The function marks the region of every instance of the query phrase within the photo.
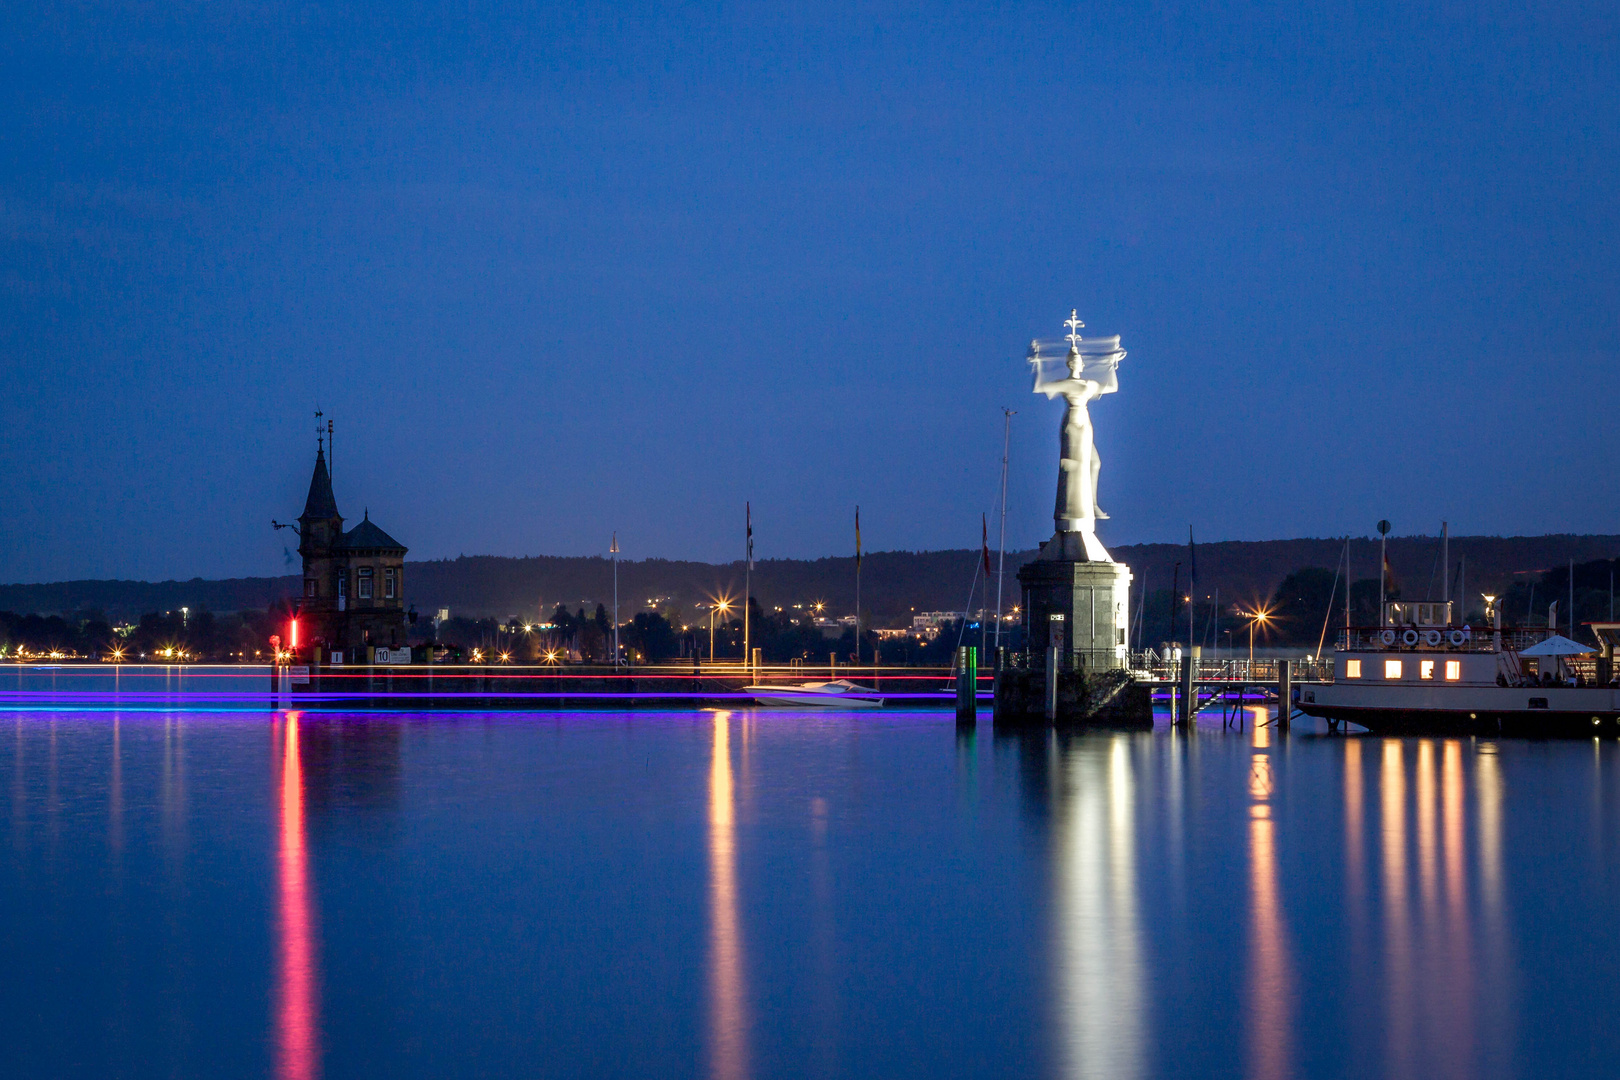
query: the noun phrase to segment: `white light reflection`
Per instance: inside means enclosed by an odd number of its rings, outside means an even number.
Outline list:
[[[1068,753],[1060,779],[1055,821],[1059,1020],[1064,1076],[1124,1080],[1143,1075],[1147,1003],[1135,855],[1135,778],[1128,736],[1114,736],[1104,753],[1091,739]]]

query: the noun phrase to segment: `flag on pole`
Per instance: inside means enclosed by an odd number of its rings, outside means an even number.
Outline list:
[[[745,503],[746,537],[746,549],[747,569],[752,570],[754,561],[753,550],[753,532],[751,522],[751,503]]]
[[[990,555],[988,545],[987,516],[981,513],[982,539],[982,562],[987,581],[991,574]]]
[[[855,560],[858,569],[862,559],[862,553],[861,536],[859,514],[859,507],[855,507]]]

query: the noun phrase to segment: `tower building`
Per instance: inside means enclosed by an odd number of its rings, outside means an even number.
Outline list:
[[[297,605],[304,643],[323,649],[323,659],[367,664],[377,648],[399,649],[407,645],[407,619],[404,601],[404,559],[407,549],[369,519],[368,510],[359,524],[346,531],[336,504],[323,439],[319,441],[306,503],[296,527],[303,566],[302,594]]]

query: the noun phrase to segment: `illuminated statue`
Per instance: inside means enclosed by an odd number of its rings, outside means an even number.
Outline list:
[[[1031,343],[1029,362],[1034,374],[1033,392],[1052,398],[1062,395],[1067,405],[1061,430],[1059,475],[1054,518],[1058,533],[1080,533],[1087,556],[1094,561],[1112,561],[1095,536],[1095,520],[1109,517],[1097,507],[1097,489],[1100,466],[1087,404],[1101,395],[1118,391],[1117,366],[1126,354],[1119,347],[1119,336],[1082,342],[1078,330],[1084,325],[1073,310],[1065,325],[1069,327],[1067,364],[1068,378],[1047,381],[1042,366],[1051,361],[1041,356],[1039,341]]]

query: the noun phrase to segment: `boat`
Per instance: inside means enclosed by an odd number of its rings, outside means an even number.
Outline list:
[[[881,706],[884,702],[873,688],[861,686],[848,680],[838,679],[829,681],[794,684],[765,684],[746,686],[743,692],[755,695],[756,702],[761,705],[805,707],[849,708],[872,708]]]
[[[1375,734],[1516,736],[1548,738],[1620,735],[1620,688],[1615,679],[1614,650],[1620,642],[1620,623],[1592,623],[1600,648],[1593,649],[1544,627],[1504,627],[1494,597],[1486,597],[1488,627],[1478,628],[1454,623],[1451,602],[1386,602],[1382,626],[1342,630],[1336,645],[1333,682],[1297,687],[1295,704],[1304,714],[1327,720],[1331,731],[1341,724],[1355,724]]]

